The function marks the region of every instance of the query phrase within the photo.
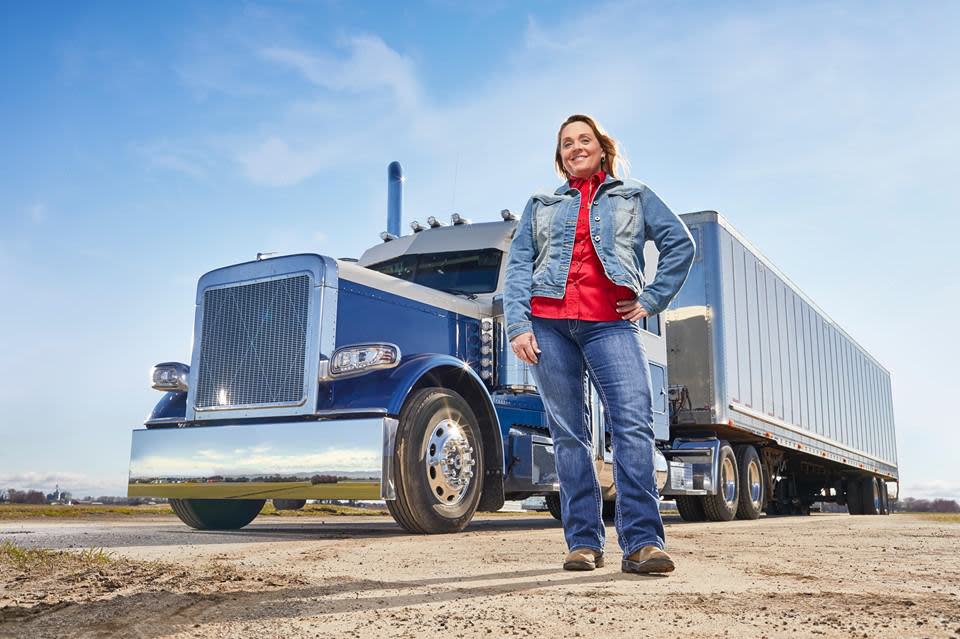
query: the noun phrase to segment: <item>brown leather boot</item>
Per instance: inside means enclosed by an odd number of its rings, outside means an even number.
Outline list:
[[[622,571],[626,572],[642,574],[655,573],[667,573],[672,572],[675,568],[674,562],[666,552],[654,546],[645,546],[622,560]]]
[[[568,553],[563,565],[564,570],[584,571],[588,571],[603,567],[604,563],[603,553],[589,548],[576,548]]]

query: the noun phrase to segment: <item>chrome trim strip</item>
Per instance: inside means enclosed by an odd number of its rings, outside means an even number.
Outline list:
[[[395,471],[394,467],[396,440],[396,434],[398,426],[398,420],[393,418],[384,418],[383,423],[383,469],[380,484],[380,498],[386,500],[396,500]]]
[[[146,426],[153,425],[167,425],[185,423],[185,417],[166,417],[162,418],[147,419],[142,423]]]
[[[810,438],[859,456],[896,468],[897,464],[855,449],[829,438],[790,424],[777,418],[769,416],[750,408],[736,402],[731,402],[729,406],[732,409],[750,416],[754,418],[791,431],[799,435]]]
[[[483,313],[490,314],[490,303],[482,304],[480,302],[427,287],[378,272],[357,264],[339,261],[340,278],[363,285],[476,319],[481,320]]]
[[[341,420],[212,426],[205,425],[168,429],[134,430],[132,439],[129,478],[129,494],[139,496],[174,497],[237,498],[247,497],[352,498],[378,499],[384,493],[391,494],[392,486],[381,487],[381,480],[392,473],[396,420],[382,417]]]

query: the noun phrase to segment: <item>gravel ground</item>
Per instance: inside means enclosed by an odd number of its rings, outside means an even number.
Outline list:
[[[901,516],[875,517],[817,514],[807,517],[766,518],[753,522],[687,524],[667,520],[668,548],[679,566],[671,576],[622,575],[614,529],[608,527],[608,565],[594,572],[572,573],[559,569],[565,552],[560,526],[547,517],[479,516],[465,533],[445,536],[408,536],[386,517],[299,518],[294,521],[259,520],[241,532],[193,532],[172,519],[51,522],[31,520],[0,523],[0,540],[14,543],[0,559],[0,637],[257,637],[588,637],[592,636],[799,637],[960,637],[960,524]],[[22,548],[69,549],[31,554]],[[104,548],[106,553],[77,552],[85,548]]]

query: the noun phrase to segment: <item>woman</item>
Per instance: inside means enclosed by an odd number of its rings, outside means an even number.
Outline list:
[[[654,438],[650,374],[637,320],[663,312],[686,278],[694,259],[694,242],[684,223],[648,187],[635,180],[618,177],[621,161],[617,143],[588,115],[572,115],[559,128],[555,157],[556,171],[567,180],[554,194],[534,194],[525,208],[510,249],[504,295],[508,338],[517,357],[529,364],[544,404],[556,454],[564,532],[569,552],[563,566],[569,570],[590,570],[602,566],[605,528],[602,521],[602,498],[591,453],[589,422],[584,403],[584,374],[589,375],[604,405],[605,418],[612,433],[615,484],[617,488],[615,523],[623,556],[622,571],[640,573],[664,573],[674,570],[674,562],[663,549],[664,535],[653,468]],[[659,251],[656,277],[647,287],[642,285],[645,241],[653,240]]]

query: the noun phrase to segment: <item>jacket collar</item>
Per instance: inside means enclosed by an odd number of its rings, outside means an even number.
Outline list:
[[[572,191],[577,191],[577,188],[571,186],[569,178],[559,188],[554,191],[555,195],[561,195],[569,193]],[[604,181],[598,189],[598,193],[602,189],[614,183],[619,184],[624,182],[620,179],[607,175]]]

